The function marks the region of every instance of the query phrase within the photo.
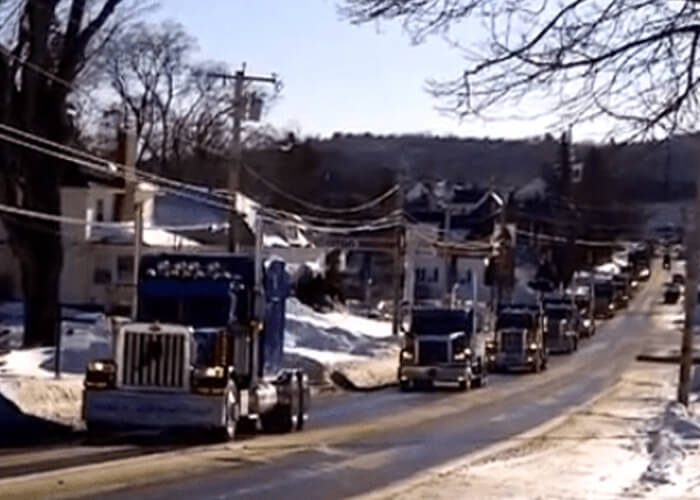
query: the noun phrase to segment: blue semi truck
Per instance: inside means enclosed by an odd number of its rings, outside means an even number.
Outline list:
[[[274,261],[256,271],[256,260],[249,256],[160,254],[142,257],[139,268],[138,303],[135,319],[121,326],[114,337],[114,358],[91,361],[87,368],[83,400],[83,416],[89,432],[102,432],[116,428],[200,428],[223,440],[233,439],[240,424],[250,429],[274,432],[288,432],[302,429],[308,417],[310,394],[308,379],[302,371],[282,369],[285,316],[285,303],[289,290],[289,279],[283,262]]]

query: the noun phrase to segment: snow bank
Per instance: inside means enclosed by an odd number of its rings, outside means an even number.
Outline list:
[[[63,321],[61,325],[61,372],[69,376],[81,376],[90,360],[111,356],[111,332],[108,320],[103,314],[80,315],[68,321]],[[15,325],[6,328],[0,325],[0,350],[9,351],[0,357],[0,377],[22,377],[49,378],[53,377],[55,348],[51,347],[45,348],[21,349],[23,331],[22,327]],[[2,336],[3,331],[7,332]]]
[[[14,303],[0,305],[0,425],[15,429],[26,429],[30,432],[44,432],[48,429],[61,429],[79,426],[83,376],[89,360],[111,356],[111,329],[108,319],[101,313],[89,313],[68,309],[62,310],[61,337],[61,380],[54,379],[55,347],[22,349],[23,329],[21,325],[23,313],[22,305]]]
[[[691,442],[700,438],[700,424],[688,415],[686,408],[675,402],[670,402],[661,416],[653,422],[649,431],[650,437],[648,448],[651,459],[646,471],[642,476],[642,480],[659,485],[668,484],[677,484],[682,476],[683,463],[686,457],[686,448]]]
[[[345,312],[319,313],[291,297],[287,302],[285,341],[285,355],[291,355],[312,360],[322,367],[322,373],[316,374],[325,381],[332,380],[347,387],[364,388],[380,386],[395,382],[398,359],[398,341],[392,337],[391,322],[365,318]]]

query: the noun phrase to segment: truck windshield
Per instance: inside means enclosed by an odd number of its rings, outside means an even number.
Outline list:
[[[605,298],[612,297],[613,293],[613,289],[612,285],[608,284],[600,284],[595,286],[595,291],[596,297]]]
[[[217,327],[226,325],[229,321],[230,312],[232,307],[232,302],[230,298],[214,297],[169,297],[157,296],[155,297],[142,297],[140,306],[139,319],[146,322],[157,321],[164,323],[173,323],[191,326],[197,328]]]
[[[554,319],[564,319],[568,317],[570,312],[568,308],[560,307],[552,307],[546,309],[546,313],[547,318]]]
[[[533,319],[530,314],[522,313],[506,313],[508,312],[499,314],[496,325],[497,330],[508,328],[528,329],[532,327]]]

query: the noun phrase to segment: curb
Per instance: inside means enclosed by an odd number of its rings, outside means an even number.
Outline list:
[[[406,479],[376,492],[348,497],[347,500],[387,500],[395,498],[401,498],[401,494],[407,490],[429,482],[433,476],[441,476],[485,460],[493,456],[518,447],[522,445],[522,441],[536,439],[558,427],[575,414],[580,412],[613,393],[621,383],[621,377],[615,383],[601,392],[584,402],[571,408],[562,414],[535,427],[510,437],[504,441],[487,446],[480,450],[475,451],[461,458],[419,472],[419,477]],[[513,443],[513,439],[519,441],[517,444]]]

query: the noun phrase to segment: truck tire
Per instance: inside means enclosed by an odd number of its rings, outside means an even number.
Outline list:
[[[235,438],[239,416],[239,410],[237,392],[234,382],[233,382],[228,385],[223,401],[225,418],[224,426],[214,429],[214,435],[217,441],[230,441]]]
[[[403,392],[409,392],[412,388],[411,381],[409,380],[399,380],[399,389]]]
[[[472,379],[472,387],[477,388],[481,388],[485,386],[487,382],[486,368],[481,358],[478,361],[478,372],[479,376]]]
[[[537,358],[534,360],[532,368],[532,373],[536,373],[535,374],[540,372],[542,368],[542,359],[541,355],[538,354]]]

